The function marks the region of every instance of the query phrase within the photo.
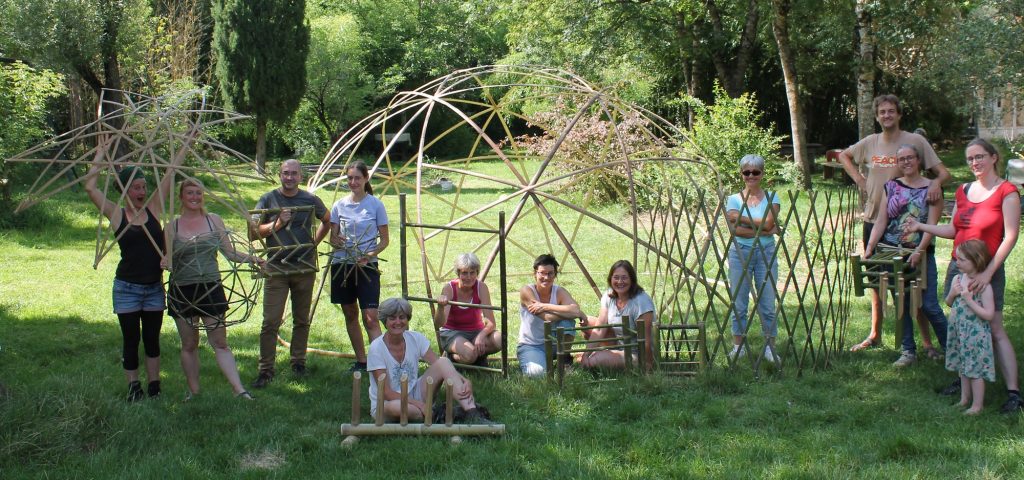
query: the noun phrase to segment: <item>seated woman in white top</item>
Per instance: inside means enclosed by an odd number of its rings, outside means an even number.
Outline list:
[[[594,325],[608,325],[612,328],[598,330],[591,339],[609,338],[622,336],[622,316],[628,316],[630,328],[636,329],[637,321],[642,319],[645,323],[644,338],[651,338],[651,327],[655,317],[655,307],[652,299],[638,284],[636,270],[628,260],[619,260],[612,265],[607,280],[609,288],[601,298],[601,307],[598,317],[592,320]],[[583,356],[582,365],[588,368],[625,368],[625,352],[621,349],[589,352]],[[647,342],[647,358],[653,358],[652,342]],[[638,351],[634,350],[634,360],[638,360]]]
[[[369,396],[372,416],[376,419],[378,414],[384,414],[387,421],[399,418],[401,413],[401,377],[403,373],[407,375],[409,384],[408,419],[421,420],[432,412],[427,412],[424,402],[426,392],[425,377],[432,377],[438,387],[446,380],[452,380],[454,397],[465,411],[465,422],[477,424],[491,424],[477,409],[470,381],[458,373],[448,359],[439,357],[430,347],[430,343],[424,335],[408,329],[412,314],[411,303],[401,298],[390,298],[380,303],[378,312],[386,332],[371,343],[369,348],[367,368],[370,374]],[[419,363],[421,359],[430,365],[421,378],[419,374]],[[376,412],[378,394],[384,397],[383,412]],[[382,374],[386,374],[386,381],[379,386],[376,379]]]
[[[520,290],[520,332],[517,350],[517,356],[523,374],[529,377],[539,377],[545,374],[547,356],[554,354],[545,350],[544,323],[550,321],[553,330],[558,327],[563,327],[566,341],[573,341],[575,319],[585,320],[586,316],[568,291],[555,284],[558,271],[558,263],[554,256],[547,254],[539,255],[533,264],[535,283],[523,286]]]

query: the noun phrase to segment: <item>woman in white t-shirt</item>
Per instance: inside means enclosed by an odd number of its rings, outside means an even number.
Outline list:
[[[384,396],[383,411],[386,420],[399,419],[401,412],[401,374],[406,374],[409,382],[408,419],[421,420],[428,414],[424,402],[426,391],[425,378],[433,377],[436,386],[449,379],[453,382],[454,397],[465,411],[465,422],[477,424],[491,424],[477,409],[470,381],[458,373],[448,358],[441,358],[431,349],[429,340],[420,333],[408,330],[413,308],[409,302],[400,298],[390,298],[380,303],[378,310],[385,332],[370,344],[367,369],[370,374],[369,396],[372,416],[377,419],[377,394]],[[418,372],[420,359],[430,365],[421,378]],[[377,377],[386,374],[385,382],[378,386]]]
[[[622,316],[628,317],[630,328],[636,329],[637,321],[642,319],[645,323],[644,338],[651,338],[651,326],[655,319],[655,307],[652,299],[638,284],[636,270],[628,260],[619,260],[611,266],[607,281],[609,288],[601,298],[601,307],[598,317],[592,320],[594,325],[608,325],[612,328],[597,330],[592,339],[622,337]],[[583,356],[582,365],[588,368],[625,368],[625,352],[621,349],[590,352]],[[648,349],[646,358],[651,359],[653,354],[652,345],[649,341],[646,345]],[[633,357],[638,357],[636,350]]]

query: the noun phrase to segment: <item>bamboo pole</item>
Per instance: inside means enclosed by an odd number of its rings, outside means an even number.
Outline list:
[[[505,211],[499,211],[499,234],[498,238],[499,248],[499,266],[500,296],[501,337],[501,367],[503,378],[508,378],[508,321],[507,288],[506,255],[505,237],[507,235],[505,223]]]
[[[445,380],[444,387],[445,385],[445,396],[446,400],[445,413],[445,426],[451,427],[453,423],[453,382],[450,378]]]
[[[377,403],[375,424],[378,428],[384,424],[384,397],[383,393],[384,389],[383,384],[386,380],[386,373],[383,373],[377,377]]]
[[[433,419],[432,408],[432,404],[435,391],[435,382],[433,376],[426,376],[425,379],[426,388],[425,403],[425,409],[423,423],[427,427],[431,426]]]
[[[506,426],[502,424],[488,425],[468,425],[464,424],[452,425],[444,425],[436,424],[432,425],[416,424],[401,425],[397,424],[386,424],[381,426],[367,425],[358,425],[342,424],[341,429],[342,435],[359,436],[415,435],[434,435],[441,436],[464,435],[504,435]]]
[[[408,424],[408,385],[409,381],[407,373],[402,373],[400,380],[400,423],[403,427]]]
[[[352,402],[351,417],[351,425],[359,425],[361,413],[360,411],[361,389],[361,377],[362,375],[360,371],[354,371],[353,375]]]

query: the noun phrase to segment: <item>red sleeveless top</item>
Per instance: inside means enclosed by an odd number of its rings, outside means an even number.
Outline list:
[[[962,186],[955,191],[956,213],[952,220],[955,230],[953,258],[956,258],[955,252],[957,246],[968,240],[979,239],[986,243],[990,256],[994,256],[1005,235],[1003,219],[1002,203],[1005,197],[1009,195],[1017,196],[1017,187],[1008,181],[1004,181],[988,198],[980,202],[973,202],[968,200],[965,188],[969,183]]]
[[[450,330],[457,330],[468,331],[481,330],[484,328],[481,309],[469,307],[461,307],[452,305],[450,307],[448,317],[443,327]],[[469,303],[480,304],[479,287],[480,283],[479,280],[473,285],[472,301]],[[458,301],[458,279],[451,281],[449,285],[453,293],[452,301]]]

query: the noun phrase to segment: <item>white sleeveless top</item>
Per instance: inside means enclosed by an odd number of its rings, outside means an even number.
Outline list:
[[[520,315],[521,323],[518,343],[528,345],[541,345],[545,343],[544,334],[544,320],[528,311],[524,305],[520,304]],[[551,298],[549,302],[544,302],[558,305],[558,285],[552,285]],[[539,300],[540,296],[536,289],[535,285],[528,285]]]

